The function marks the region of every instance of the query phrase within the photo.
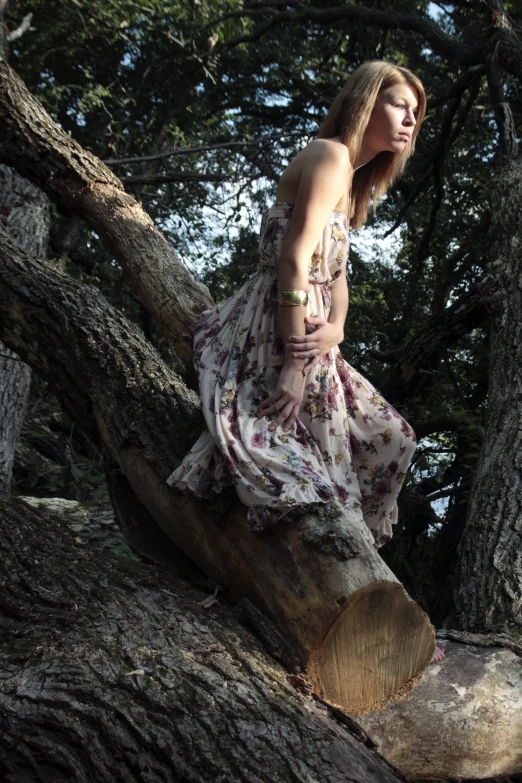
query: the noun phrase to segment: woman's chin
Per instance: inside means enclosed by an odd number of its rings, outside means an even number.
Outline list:
[[[408,145],[408,141],[398,139],[400,140],[393,140],[390,144],[389,151],[396,153],[401,153],[406,149]]]

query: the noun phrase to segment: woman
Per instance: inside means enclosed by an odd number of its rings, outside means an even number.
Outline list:
[[[397,517],[397,496],[416,446],[415,432],[364,377],[344,360],[337,345],[343,340],[348,301],[346,266],[348,251],[348,219],[354,229],[365,223],[373,188],[374,205],[403,171],[426,111],[426,100],[422,84],[409,70],[381,61],[370,61],[357,68],[336,98],[315,139],[292,160],[281,176],[275,204],[262,214],[259,268],[235,295],[201,314],[195,327],[194,361],[199,377],[203,412],[208,428],[167,481],[172,486],[207,499],[233,485],[247,509],[247,523],[258,532],[270,526],[296,506],[335,500],[343,505],[354,525],[359,526],[377,549],[390,540]]]

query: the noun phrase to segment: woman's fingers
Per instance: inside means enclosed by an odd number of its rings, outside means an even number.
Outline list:
[[[279,400],[284,396],[284,392],[282,388],[277,388],[271,395],[260,402],[260,407],[263,407]]]
[[[274,430],[288,418],[293,409],[295,404],[293,401],[289,401],[285,406],[282,411],[280,415],[267,427],[271,430]]]
[[[319,361],[319,356],[317,356],[304,368],[303,373],[306,376],[311,372],[318,363]]]
[[[315,351],[320,350],[320,342],[318,340],[300,343],[288,343],[285,348],[285,350],[292,354],[295,352],[303,353],[301,352],[306,351],[312,350]]]
[[[262,408],[268,408],[268,406],[274,407],[277,402],[280,402],[280,405],[275,407],[276,411],[285,402],[284,395],[282,389],[276,389],[270,396],[261,401],[259,407]],[[265,410],[263,415],[270,411]]]
[[[315,349],[296,351],[298,352],[292,352],[292,358],[309,358],[317,355],[321,352],[319,348],[313,348]]]
[[[304,345],[310,346],[319,344],[319,338],[314,332],[313,334],[292,338],[293,337],[288,338],[287,346],[291,347],[300,347]]]
[[[287,419],[283,426],[283,430],[286,431],[292,429],[299,415],[300,405],[295,405],[290,415]]]
[[[259,418],[269,415],[278,411],[284,406],[286,402],[286,398],[281,397],[269,407],[267,408],[260,414]],[[261,407],[263,404],[261,402]]]
[[[286,397],[281,397],[276,404],[264,411],[258,418],[261,418],[270,414],[279,412],[280,415],[269,424],[268,429],[273,430],[275,429],[286,420],[289,425],[284,427],[285,430],[290,429],[298,416],[300,407],[300,402],[295,404],[295,401]],[[288,416],[292,416],[291,420]]]

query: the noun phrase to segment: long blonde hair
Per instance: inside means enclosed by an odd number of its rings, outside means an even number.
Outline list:
[[[349,212],[350,224],[353,229],[358,228],[366,222],[370,202],[373,198],[373,211],[375,215],[377,203],[395,181],[402,175],[409,157],[413,154],[415,147],[415,140],[424,119],[426,111],[426,97],[422,83],[409,69],[379,60],[371,60],[357,67],[333,102],[318,131],[317,138],[328,138],[339,136],[341,140],[349,149],[351,162],[355,161],[361,149],[363,137],[378,95],[384,90],[395,85],[405,82],[416,91],[418,96],[417,119],[410,140],[401,153],[382,151],[366,164],[354,171],[351,193]]]

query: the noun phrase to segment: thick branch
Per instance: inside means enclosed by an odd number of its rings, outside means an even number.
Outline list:
[[[137,438],[144,449],[150,448],[152,435],[148,407],[153,407],[163,422],[154,438],[154,449],[148,454],[159,471],[167,463],[179,462],[203,428],[199,399],[196,394],[187,390],[176,375],[168,369],[157,352],[145,338],[141,330],[108,304],[96,287],[82,284],[55,270],[18,246],[0,226],[0,338],[44,378],[49,382],[68,415],[97,442],[100,438],[95,417],[102,417],[113,439],[121,446],[128,439]],[[184,423],[183,429],[175,425],[177,417]]]
[[[197,313],[213,304],[208,289],[196,281],[179,261],[163,236],[137,202],[123,190],[122,184],[102,162],[86,151],[57,126],[4,60],[0,58],[0,122],[2,129],[0,140],[0,160],[13,168],[44,191],[65,213],[78,215],[99,235],[105,246],[119,263],[143,305],[162,326],[177,356],[188,365],[192,355],[193,326]]]

